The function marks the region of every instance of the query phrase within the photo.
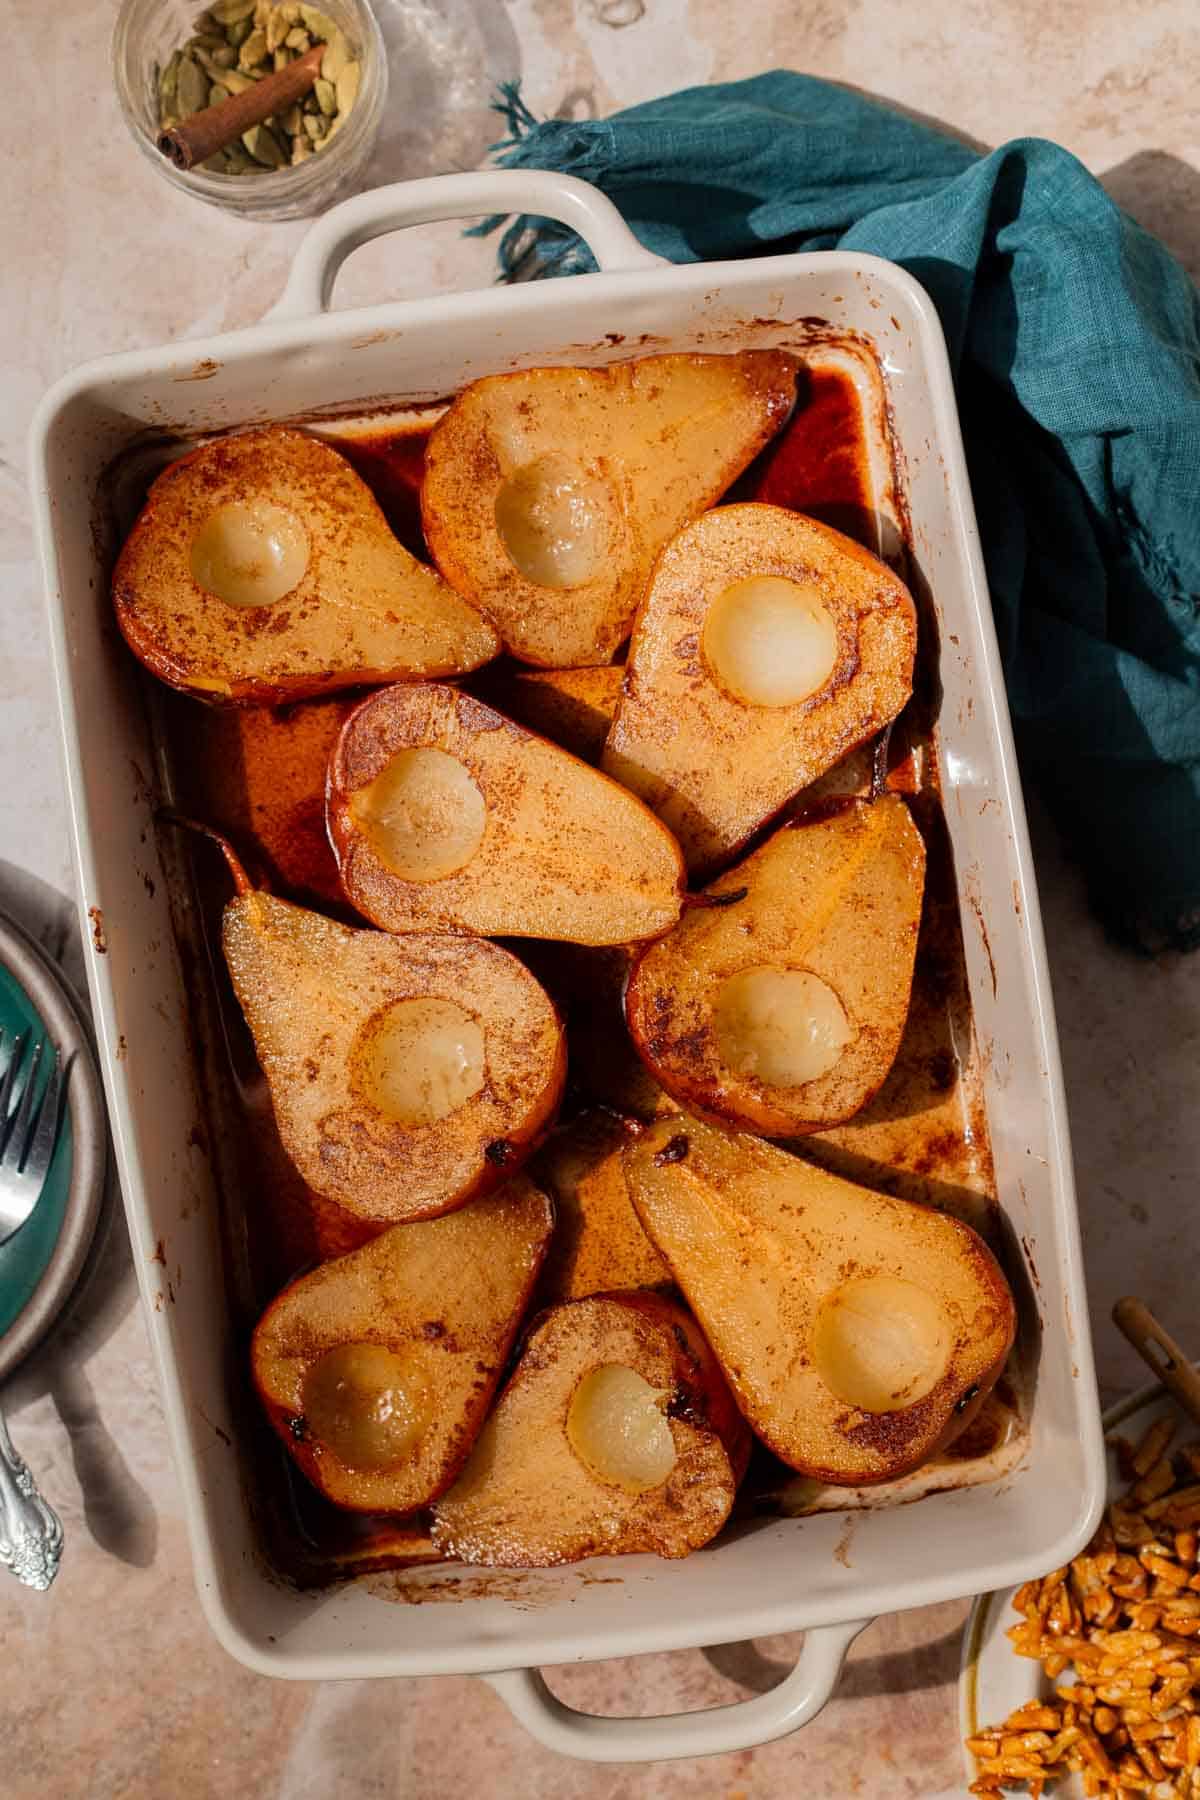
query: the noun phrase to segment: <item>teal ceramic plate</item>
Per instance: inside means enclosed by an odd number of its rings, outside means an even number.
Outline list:
[[[45,1187],[26,1223],[0,1247],[0,1336],[6,1334],[30,1300],[51,1257],[65,1216],[71,1174],[73,1129],[68,1108]],[[42,1022],[27,994],[10,970],[0,965],[0,1025],[6,1036],[31,1030],[33,1042],[45,1033]],[[44,1090],[47,1067],[40,1085]]]
[[[9,1374],[47,1330],[79,1279],[92,1242],[103,1196],[107,1159],[107,1137],[103,1101],[88,1036],[79,1008],[56,968],[24,930],[0,912],[0,1025],[8,1032],[33,1031],[35,1037],[47,1036],[71,1065],[62,1130],[45,1187],[26,1223],[0,1249],[0,1379]]]

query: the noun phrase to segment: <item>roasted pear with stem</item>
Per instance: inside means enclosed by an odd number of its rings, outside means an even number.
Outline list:
[[[659,935],[679,917],[683,870],[677,844],[651,812],[616,783],[476,699],[447,685],[384,689],[365,700],[347,720],[330,764],[327,791],[328,826],[346,893],[359,911],[389,932],[435,929],[568,940],[588,944],[618,944]]]
[[[734,1136],[691,1117],[655,1123],[625,1149],[630,1194],[643,1224],[675,1275],[756,1434],[788,1465],[824,1483],[859,1485],[893,1479],[919,1466],[969,1424],[1000,1373],[1013,1341],[1016,1310],[1005,1278],[982,1237],[946,1213],[864,1189],[749,1135]]]
[[[715,509],[679,533],[661,555],[639,613],[621,697],[601,765],[650,805],[678,837],[691,874],[705,876],[727,863],[745,841],[802,789],[896,717],[911,692],[916,636],[915,608],[906,587],[887,566],[833,529],[775,506],[743,503]]]
[[[550,1304],[614,1290],[672,1284],[671,1272],[646,1234],[630,1200],[622,1162],[625,1145],[638,1128],[635,1122],[600,1109],[584,1113],[552,1133],[531,1163],[531,1172],[556,1202],[555,1233],[538,1288],[539,1303]]]
[[[253,888],[227,841],[208,831],[225,855],[238,890],[224,912],[222,941],[229,972],[269,1086],[281,1143],[310,1188],[354,1216],[383,1224],[432,1217],[498,1185],[517,1169],[547,1129],[561,1096],[565,1073],[564,1035],[554,1005],[523,963],[491,942],[425,932],[400,938],[348,926]]]
[[[361,1511],[407,1513],[430,1503],[452,1483],[479,1433],[554,1227],[552,1203],[522,1174],[504,1187],[446,1216],[390,1228],[350,1255],[323,1264],[291,1284],[268,1308],[252,1336],[253,1377],[268,1417],[296,1463],[322,1493],[338,1505]]]
[[[629,1032],[658,1082],[686,1108],[772,1137],[822,1130],[853,1117],[881,1087],[894,1061],[907,1018],[924,882],[925,846],[901,797],[886,793],[873,800],[833,800],[786,825],[705,891],[710,905],[689,908],[673,931],[643,952],[632,969],[625,1002]]]
[[[627,636],[655,555],[680,526],[712,505],[778,429],[794,404],[796,361],[784,351],[764,350],[727,355],[674,354],[598,369],[536,369],[483,378],[460,393],[429,438],[422,491],[423,526],[433,558],[447,579],[495,622],[509,651],[522,660],[554,669],[609,661]]]
[[[492,627],[435,572],[415,559],[393,536],[370,490],[339,453],[310,434],[279,426],[212,441],[174,463],[156,480],[118,559],[111,586],[118,623],[132,650],[158,678],[213,702],[277,703],[357,685],[458,674],[475,669],[496,654],[500,644]]]
[[[551,1309],[534,1323],[517,1365],[455,1486],[434,1507],[433,1539],[438,1548],[470,1564],[540,1568],[597,1555],[650,1551],[669,1558],[684,1556],[711,1540],[727,1518],[748,1456],[750,1438],[712,1354],[687,1312],[653,1293],[623,1293],[583,1299]]]

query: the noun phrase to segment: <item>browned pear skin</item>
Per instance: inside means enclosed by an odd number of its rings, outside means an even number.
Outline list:
[[[610,1291],[672,1284],[673,1275],[645,1233],[630,1200],[623,1167],[623,1148],[637,1129],[636,1123],[599,1109],[582,1114],[550,1135],[533,1160],[530,1172],[555,1201],[557,1224],[538,1289],[538,1304],[549,1305]]]
[[[422,1513],[410,1518],[400,1515],[378,1514],[366,1516],[341,1508],[335,1515],[341,1530],[323,1521],[323,1535],[294,1547],[289,1537],[286,1553],[287,1571],[302,1589],[319,1589],[377,1573],[421,1568],[448,1560],[434,1546]]]
[[[284,900],[250,890],[228,903],[222,938],[230,974],[270,1088],[280,1139],[308,1186],[355,1217],[386,1224],[435,1216],[495,1187],[515,1173],[549,1127],[563,1090],[566,1060],[562,1028],[553,1004],[523,963],[489,941],[418,932],[402,938],[347,927]],[[477,1090],[440,1116],[416,1122],[381,1109],[370,1085],[370,1056],[397,1009],[413,1001],[453,1007],[480,1030],[484,1058]]]
[[[681,531],[662,552],[640,609],[628,657],[626,678],[601,765],[651,806],[679,839],[691,875],[706,878],[731,860],[742,845],[800,791],[895,718],[910,696],[916,643],[916,615],[911,595],[892,570],[850,539],[829,527],[781,508],[752,502],[717,508]],[[826,680],[807,697],[787,704],[751,704],[718,679],[703,646],[714,603],[733,588],[763,578],[793,583],[820,601],[832,633],[833,661]]]
[[[434,1507],[434,1545],[467,1563],[489,1566],[548,1567],[600,1555],[651,1552],[670,1559],[685,1556],[711,1540],[727,1519],[749,1454],[750,1437],[712,1354],[684,1309],[653,1293],[619,1293],[582,1299],[553,1308],[537,1319],[524,1342],[519,1360],[457,1482]],[[573,1450],[567,1424],[576,1389],[594,1371],[610,1366],[633,1370],[660,1393],[673,1395],[666,1412],[676,1460],[664,1481],[637,1494],[596,1474]]]
[[[160,680],[211,702],[261,705],[288,702],[353,686],[460,674],[476,669],[496,654],[500,644],[492,627],[435,572],[419,562],[394,538],[370,490],[338,452],[307,432],[275,426],[213,441],[175,462],[156,480],[118,558],[111,585],[118,623],[133,652]],[[233,603],[202,586],[192,569],[196,539],[220,508],[268,507],[291,523],[301,545],[295,584],[266,604]]]
[[[974,1230],[945,1213],[858,1187],[753,1136],[731,1134],[697,1119],[681,1118],[652,1125],[625,1150],[626,1172],[635,1209],[672,1271],[728,1379],[741,1410],[759,1438],[789,1466],[821,1482],[855,1486],[890,1480],[919,1467],[968,1425],[1001,1372],[1014,1339],[1016,1320],[1012,1294],[993,1254]],[[868,1408],[846,1392],[865,1379],[861,1352],[830,1351],[845,1314],[882,1295],[882,1309],[868,1314],[867,1355],[883,1359],[884,1386]],[[918,1318],[914,1336],[894,1316],[898,1297]],[[935,1321],[937,1331],[926,1337],[923,1320]],[[881,1369],[867,1363],[873,1383]]]
[[[533,670],[504,661],[489,666],[471,685],[480,696],[507,716],[593,766],[598,764],[619,700],[624,674],[623,666],[615,664],[565,669]]]
[[[904,801],[893,793],[872,800],[835,800],[785,826],[705,890],[709,899],[733,903],[689,908],[673,931],[641,953],[630,975],[624,1004],[630,1034],[656,1080],[685,1108],[722,1123],[776,1138],[808,1133],[844,1122],[861,1110],[883,1085],[895,1059],[907,1019],[924,884],[925,846]],[[780,972],[810,975],[837,1013],[847,1039],[828,1069],[800,1083],[769,1082],[756,1068],[733,1064],[721,1030],[720,1002],[731,981]]]
[[[678,354],[645,358],[600,369],[536,369],[484,378],[462,391],[428,440],[422,496],[423,524],[432,557],[448,580],[497,624],[507,649],[520,660],[552,669],[610,661],[627,636],[655,555],[678,528],[713,504],[779,429],[794,403],[796,359],[784,351],[764,350],[727,355]],[[540,492],[567,494],[566,511],[547,526],[551,539],[560,528],[582,558],[554,586],[543,583],[541,568],[517,565],[504,530],[508,498],[528,481],[532,498]]]
[[[673,837],[642,803],[608,778],[459,689],[433,684],[384,689],[364,700],[346,722],[329,767],[326,820],[346,893],[357,909],[385,931],[441,930],[619,945],[660,935],[678,919],[683,889],[683,863]],[[444,803],[436,826],[453,842],[469,807],[478,809],[475,839],[446,858],[449,872],[409,880],[397,865],[405,852],[385,842],[377,784],[407,764],[399,759],[434,752],[465,787],[466,803],[457,789]],[[426,819],[438,810],[429,802]]]
[[[186,731],[187,755],[174,758],[173,769],[177,801],[182,810],[230,835],[265,872],[271,889],[304,904],[348,911],[325,828],[324,789],[327,766],[342,725],[358,699],[341,693],[280,708],[198,706],[191,696],[169,693],[161,698],[180,742]]]
[[[289,1286],[269,1307],[253,1333],[251,1356],[254,1381],[270,1422],[304,1475],[333,1503],[356,1511],[407,1514],[430,1503],[453,1482],[480,1430],[538,1274],[554,1225],[550,1200],[523,1174],[503,1188],[445,1217],[391,1228],[354,1253],[321,1265]],[[394,1354],[411,1375],[421,1426],[408,1452],[390,1467],[353,1467],[317,1434],[305,1410],[313,1370],[323,1356],[344,1346],[376,1346]]]

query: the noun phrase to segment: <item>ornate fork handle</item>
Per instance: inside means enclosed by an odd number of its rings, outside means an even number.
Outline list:
[[[63,1546],[63,1528],[59,1517],[39,1493],[30,1470],[13,1445],[6,1421],[0,1410],[0,1566],[8,1568],[20,1581],[37,1590],[47,1590],[57,1574]]]

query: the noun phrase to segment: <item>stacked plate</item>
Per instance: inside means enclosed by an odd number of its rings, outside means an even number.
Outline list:
[[[103,1099],[84,1015],[63,977],[32,937],[4,913],[0,913],[0,1025],[7,1036],[29,1031],[34,1042],[46,1036],[70,1069],[61,1133],[46,1182],[29,1219],[0,1248],[0,1382],[7,1378],[43,1337],[78,1284],[94,1238],[103,1200],[107,1159],[107,1137]]]

